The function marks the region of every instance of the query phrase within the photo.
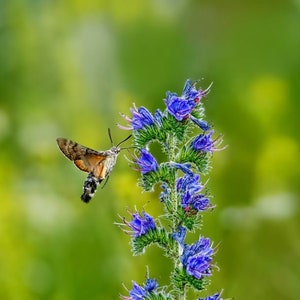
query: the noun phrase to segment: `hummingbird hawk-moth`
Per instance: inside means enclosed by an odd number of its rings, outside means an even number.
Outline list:
[[[116,163],[117,158],[121,150],[128,148],[120,148],[120,145],[131,137],[131,135],[126,138],[119,143],[115,147],[113,144],[110,129],[108,129],[108,132],[111,143],[111,148],[105,151],[97,151],[79,144],[71,140],[63,138],[57,138],[57,143],[60,149],[65,156],[72,161],[73,161],[77,168],[85,172],[89,173],[84,183],[83,188],[83,193],[81,196],[82,202],[88,203],[94,195],[99,184],[104,180],[106,180],[103,187],[107,181]]]

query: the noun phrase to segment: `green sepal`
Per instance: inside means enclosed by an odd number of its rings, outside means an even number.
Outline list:
[[[183,146],[181,150],[176,159],[178,163],[193,163],[196,167],[200,173],[206,173],[208,170],[209,164],[209,160],[208,153],[203,151],[198,152],[194,150],[193,150],[191,146]]]
[[[169,132],[170,133],[175,134],[175,135],[179,142],[181,142],[185,139],[186,135],[186,130],[190,121],[186,120],[178,121],[175,117],[168,113],[162,118],[162,128],[165,132]]]
[[[134,146],[139,149],[147,148],[147,146],[150,142],[154,142],[156,140],[164,144],[167,138],[167,135],[165,131],[161,130],[160,126],[156,124],[146,126],[142,129],[134,131],[133,130],[134,142]]]
[[[193,231],[195,228],[195,227],[199,228],[201,224],[202,218],[202,217],[199,213],[199,212],[192,208],[190,210],[186,210],[181,206],[179,206],[176,213],[176,218],[179,222],[179,224],[184,225],[189,231]]]
[[[192,116],[198,119],[202,119],[204,116],[204,112],[205,110],[201,101],[193,110],[191,113]]]
[[[193,276],[189,275],[184,268],[180,268],[176,267],[173,274],[174,285],[180,290],[182,290],[187,286],[191,286],[198,290],[204,290],[205,288],[209,283],[209,281],[207,277],[203,276],[202,278],[198,279]]]
[[[138,237],[133,237],[132,240],[132,251],[134,255],[139,255],[145,252],[145,248],[154,243],[155,243],[160,247],[164,249],[167,255],[170,250],[170,249],[174,249],[174,240],[169,233],[166,232],[164,228],[157,228],[148,231],[144,234]]]
[[[175,180],[175,169],[169,167],[168,163],[161,163],[156,171],[149,172],[145,174],[143,174],[138,183],[144,190],[145,191],[151,191],[153,190],[155,185],[160,182],[167,182],[165,183],[174,182]]]
[[[146,148],[150,142],[157,141],[161,143],[164,148],[166,148],[168,138],[170,134],[174,134],[178,141],[181,142],[185,139],[187,131],[188,126],[190,123],[189,119],[180,121],[176,120],[176,118],[165,111],[161,120],[161,122],[146,126],[141,129],[133,131],[134,141],[134,146],[139,149]]]

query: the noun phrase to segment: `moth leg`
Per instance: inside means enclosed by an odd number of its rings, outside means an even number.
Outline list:
[[[104,184],[102,185],[101,189],[103,189],[108,181],[109,177],[109,175],[108,175],[105,180]]]

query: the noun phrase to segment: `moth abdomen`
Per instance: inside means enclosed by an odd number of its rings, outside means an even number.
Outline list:
[[[101,183],[103,179],[97,177],[91,172],[90,172],[87,177],[84,183],[83,189],[83,193],[81,196],[82,201],[86,203],[87,203],[91,200],[95,193],[99,184]]]

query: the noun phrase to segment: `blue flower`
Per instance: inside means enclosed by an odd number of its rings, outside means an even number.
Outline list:
[[[152,155],[152,154],[145,149],[141,149],[141,154],[140,158],[136,159],[135,162],[139,167],[139,169],[143,175],[147,173],[156,171],[158,168],[158,164],[156,160]]]
[[[210,89],[212,85],[212,83],[204,90],[201,89],[201,88],[197,90],[196,88],[196,84],[197,82],[192,83],[191,80],[188,79],[186,82],[184,87],[182,96],[187,99],[189,99],[194,101],[197,103],[210,92]]]
[[[193,116],[190,117],[193,122],[198,126],[200,126],[198,127],[204,131],[204,132],[210,129],[211,127],[206,121],[202,120],[200,120],[196,118]]]
[[[131,291],[129,292],[130,298],[128,299],[137,300],[145,299],[145,298],[147,294],[146,290],[135,282],[133,280],[133,287]]]
[[[175,168],[180,170],[185,173],[191,176],[193,176],[193,172],[191,170],[191,164],[187,163],[183,163],[169,162],[168,164],[171,166],[175,167]]]
[[[214,295],[203,298],[199,298],[198,300],[221,300],[224,298],[220,298],[221,294],[222,293],[218,293],[214,294]]]
[[[211,207],[212,207],[208,198],[205,196],[201,194],[192,195],[187,191],[186,193],[181,196],[181,204],[183,208],[187,210],[191,208],[197,211],[203,211]]]
[[[202,190],[202,185],[201,187],[199,180],[201,175],[192,173],[192,175],[188,174],[186,174],[178,179],[177,178],[176,187],[177,192],[182,194],[188,191],[189,191],[190,194],[193,194],[198,192]]]
[[[177,232],[173,233],[172,237],[178,242],[179,246],[180,259],[188,274],[198,279],[202,277],[211,275],[211,266],[212,256],[214,252],[209,238],[200,237],[198,241],[194,244],[190,245],[183,243],[186,235],[186,228],[182,226],[179,226]]]
[[[146,282],[143,287],[137,284],[137,283],[133,281],[132,284],[133,288],[129,292],[130,297],[122,296],[120,297],[124,300],[140,300],[147,299],[147,297],[153,293],[158,287],[158,284],[156,280],[155,279],[147,278]]]
[[[173,239],[177,241],[182,247],[184,246],[184,242],[187,230],[186,228],[182,226],[178,226],[178,227],[177,231],[172,234]]]
[[[173,239],[178,242],[178,248],[179,256],[181,256],[183,252],[185,246],[184,242],[186,235],[187,229],[184,227],[180,225],[179,224],[177,231],[172,234]]]
[[[200,277],[211,275],[210,264],[212,259],[213,258],[200,255],[197,255],[190,257],[187,262],[186,269],[186,270],[188,274],[193,276],[198,279],[202,278]]]
[[[191,201],[190,205],[193,206],[191,207],[198,211],[203,211],[211,207],[212,207],[209,200],[205,195],[199,194],[198,195],[194,195],[191,200]]]
[[[196,137],[192,142],[191,145],[194,150],[197,151],[211,152],[215,150],[215,141],[211,139],[211,137],[213,133],[213,131],[211,131],[207,134],[201,134]]]
[[[146,126],[149,126],[154,124],[154,118],[150,112],[144,107],[143,106],[137,109],[136,107],[132,108],[131,107],[132,117],[132,126],[133,130],[137,130],[142,129]]]
[[[160,109],[157,109],[154,114],[154,118],[157,125],[161,126],[162,124],[163,114]]]
[[[157,289],[158,285],[157,281],[156,280],[156,279],[147,278],[146,282],[144,287],[146,291],[148,291],[150,293],[156,289]]]
[[[211,275],[211,266],[212,256],[214,252],[213,248],[211,247],[211,243],[209,238],[200,237],[200,238],[195,244],[189,245],[185,244],[182,256],[181,255],[180,259],[188,274],[198,279],[202,277]]]
[[[184,86],[182,96],[178,96],[176,93],[172,93],[168,92],[165,101],[167,108],[168,112],[172,115],[179,121],[181,121],[189,117],[189,116],[192,111],[197,105],[203,96],[204,96],[208,93],[210,86],[207,90],[203,91],[201,89],[197,90],[196,87],[196,83],[192,84],[191,80],[187,80]]]
[[[167,201],[169,198],[171,194],[171,189],[167,183],[165,182],[164,181],[161,185],[162,192],[160,194],[160,201],[163,202]]]
[[[177,94],[168,92],[165,101],[167,108],[168,112],[172,115],[179,121],[181,121],[187,118],[194,108],[195,108],[196,104],[193,100],[187,100],[184,98],[177,96]]]
[[[133,108],[130,109],[130,110],[132,114],[132,119],[127,116],[123,114],[121,114],[124,119],[131,124],[128,126],[118,125],[119,128],[127,130],[139,130],[143,129],[147,126],[150,126],[154,124],[156,120],[154,116],[150,113],[148,109],[144,107],[143,106],[138,108],[133,103]]]
[[[199,102],[201,97],[201,90],[197,90],[196,87],[195,89],[196,83],[194,83],[192,84],[191,80],[188,79],[185,84],[184,86],[182,95],[185,99],[192,100],[195,102]]]
[[[185,174],[184,176],[177,179],[176,186],[176,192],[180,195],[181,199],[181,206],[188,212],[190,208],[196,211],[203,211],[207,209],[212,207],[209,200],[205,195],[201,194],[196,194],[201,191],[203,187],[199,181],[200,176],[198,174],[194,174],[190,169],[190,172]]]
[[[130,233],[136,238],[141,236],[142,235],[147,233],[148,231],[156,229],[156,225],[153,218],[149,215],[147,213],[143,212],[143,217],[141,214],[137,213],[133,213],[132,216],[132,220],[129,222],[124,221],[125,224],[131,229]]]

